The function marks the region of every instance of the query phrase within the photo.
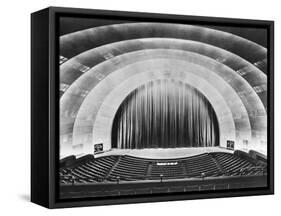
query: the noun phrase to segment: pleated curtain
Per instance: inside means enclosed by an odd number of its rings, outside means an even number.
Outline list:
[[[112,134],[112,144],[113,148],[128,149],[157,148],[197,147],[207,147],[219,145],[219,132],[217,119],[215,113],[207,99],[196,89],[180,81],[176,81],[171,79],[162,79],[153,81],[139,87],[132,92],[128,96],[121,105],[118,110],[113,123]]]

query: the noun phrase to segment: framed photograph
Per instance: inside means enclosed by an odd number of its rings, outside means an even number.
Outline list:
[[[218,18],[96,10],[51,7],[31,14],[32,38],[32,91],[31,196],[32,202],[51,208],[194,199],[273,194],[274,164],[273,142],[274,134],[273,74],[274,46],[273,21]]]

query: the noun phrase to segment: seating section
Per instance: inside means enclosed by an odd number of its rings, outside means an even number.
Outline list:
[[[116,165],[112,170],[109,176],[109,180],[117,180],[118,177],[121,180],[125,180],[129,181],[134,180],[139,180],[144,179],[146,178],[146,174],[148,163],[149,162],[140,158],[136,158],[128,156],[122,156]]]
[[[118,160],[118,156],[108,156],[106,157],[102,157],[94,160],[94,161],[90,160],[79,165],[71,169],[69,168],[65,168],[60,170],[60,175],[62,184],[63,183],[79,183],[96,182],[100,182],[104,181],[107,176],[107,175],[117,161]]]
[[[211,155],[212,154],[203,154],[201,155],[188,158],[190,159],[185,160],[185,164],[187,172],[187,176],[192,177],[200,177],[205,176],[203,177],[214,176],[218,176],[222,174],[222,172],[219,165],[216,162]]]
[[[266,174],[266,164],[260,163],[254,163],[249,160],[241,158],[233,154],[220,152],[214,153],[205,153],[200,155],[179,159],[170,159],[162,160],[138,158],[126,155],[122,156],[115,155],[102,157],[95,159],[90,159],[72,167],[65,167],[60,169],[60,181],[62,184],[85,183],[111,182],[122,181],[155,180],[187,178],[199,178],[225,176],[242,176],[262,175]]]
[[[223,170],[224,174],[229,176],[242,175],[255,175],[264,174],[262,173],[266,170],[265,168],[265,164],[261,166],[256,166],[252,163],[251,162],[244,159],[238,157],[232,154],[226,153],[212,153],[213,157],[217,160]]]
[[[166,179],[167,178],[175,178],[176,175],[179,178],[186,177],[185,172],[185,168],[183,163],[181,162],[183,161],[170,161],[168,162],[155,162],[151,163],[150,174],[150,179],[159,179],[159,176],[161,179],[161,177]],[[165,165],[166,164],[168,165]]]

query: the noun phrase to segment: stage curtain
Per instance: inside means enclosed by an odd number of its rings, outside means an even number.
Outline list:
[[[134,90],[122,103],[117,112],[113,123],[112,134],[112,144],[113,148],[130,149],[155,148],[199,147],[204,147],[217,146],[219,141],[219,132],[217,119],[215,113],[207,99],[196,89],[182,82],[166,79],[149,82]]]

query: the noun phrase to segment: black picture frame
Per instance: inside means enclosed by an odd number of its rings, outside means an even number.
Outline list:
[[[119,204],[149,202],[153,202],[179,200],[228,197],[274,194],[274,21],[269,21],[207,17],[145,13],[113,11],[86,9],[67,8],[55,7],[50,7],[36,12],[31,15],[31,201],[48,208],[56,208],[86,206]],[[60,16],[77,17],[88,17],[92,18],[121,19],[141,21],[152,21],[177,23],[233,26],[238,27],[243,26],[262,27],[267,29],[268,69],[268,105],[267,134],[268,170],[267,181],[269,186],[262,188],[246,188],[237,190],[207,191],[203,191],[187,193],[173,193],[158,195],[158,194],[135,196],[126,196],[97,198],[82,198],[64,199],[62,200],[58,198],[58,169],[59,159],[58,155],[59,149],[59,82],[59,75],[55,72],[59,70],[59,39],[58,35],[59,29],[58,20]]]

